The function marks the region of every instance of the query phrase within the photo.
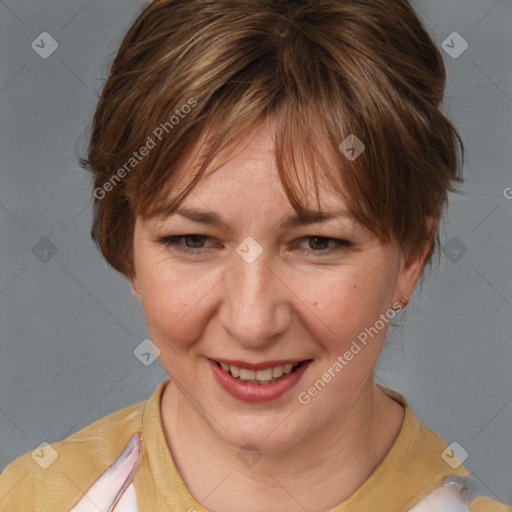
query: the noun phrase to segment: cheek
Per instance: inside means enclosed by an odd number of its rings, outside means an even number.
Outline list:
[[[374,363],[379,354],[388,324],[379,322],[377,335],[373,329],[365,341],[365,334],[389,308],[393,281],[391,276],[370,265],[363,265],[324,273],[313,280],[296,281],[294,289],[306,307],[302,307],[304,314],[302,320],[317,342],[322,344],[331,359],[337,355],[341,355],[351,348],[354,340],[362,339],[361,350],[357,358],[361,365],[366,368]],[[354,351],[359,350],[355,346]]]
[[[218,279],[198,270],[197,272],[181,272],[177,268],[168,269],[163,265],[156,264],[149,267],[145,273],[141,273],[144,284],[143,298],[142,302],[149,334],[153,342],[162,350],[177,350],[193,343],[200,337],[204,327],[202,319],[207,318],[208,296]]]
[[[361,325],[367,322],[374,322],[373,317],[378,318],[382,308],[386,309],[387,301],[390,295],[390,284],[386,276],[377,274],[367,267],[367,269],[351,268],[337,270],[303,280],[297,279],[294,284],[294,292],[318,319],[335,332],[351,325]]]

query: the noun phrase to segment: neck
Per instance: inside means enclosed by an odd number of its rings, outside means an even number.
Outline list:
[[[240,448],[226,444],[191,406],[171,382],[164,391],[161,407],[164,433],[174,461],[180,475],[193,497],[207,508],[227,512],[239,510],[240,500],[245,503],[244,510],[256,512],[264,509],[269,512],[286,510],[291,512],[307,510],[320,512],[334,507],[348,498],[366,481],[388,452],[397,436],[403,421],[404,409],[375,385],[370,372],[344,414],[307,437],[280,451],[255,452],[257,463],[246,466],[237,462]]]

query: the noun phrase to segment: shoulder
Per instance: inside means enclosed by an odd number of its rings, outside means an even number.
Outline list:
[[[451,474],[467,476],[467,472],[458,461],[452,461],[448,456],[448,446],[442,437],[419,420],[409,406],[408,402],[403,395],[396,391],[383,386],[379,386],[388,396],[400,404],[405,410],[403,422],[398,435],[387,457],[387,469],[391,469],[391,466],[398,466],[400,470],[399,476],[401,480],[409,481],[417,476],[423,481],[427,476],[431,477],[438,476],[437,480]]]
[[[457,459],[456,447],[452,452],[452,445],[447,444],[442,437],[419,420],[410,408],[405,397],[395,390],[380,386],[385,393],[403,406],[405,410],[404,420],[399,434],[392,448],[382,465],[388,475],[384,480],[388,488],[400,488],[402,493],[410,498],[410,505],[414,504],[418,505],[430,495],[442,487],[444,479],[461,477],[468,482],[474,482],[470,473],[463,465],[464,460]],[[484,497],[473,499],[469,506],[470,512],[512,512],[511,507]]]
[[[489,498],[481,497],[472,501],[470,505],[470,512],[512,512],[512,507],[495,501]]]
[[[441,511],[480,512],[510,512],[511,508],[501,503],[501,504],[490,499],[482,497],[475,499],[468,504],[467,493],[467,488],[459,485],[448,485],[436,489],[407,512],[437,512]]]
[[[109,414],[92,423],[61,441],[39,445],[12,461],[0,474],[0,509],[12,512],[30,510],[69,510],[92,483],[104,471],[118,458],[124,447],[134,433],[142,431],[142,417],[145,402],[139,402]]]

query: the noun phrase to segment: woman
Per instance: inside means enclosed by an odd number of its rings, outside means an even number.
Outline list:
[[[440,243],[437,228],[449,193],[460,182],[459,135],[440,110],[446,78],[442,58],[406,0],[237,0],[160,0],[147,5],[124,38],[94,116],[89,153],[83,165],[95,175],[93,237],[109,264],[129,279],[144,311],[149,335],[168,377],[146,401],[108,415],[52,447],[59,456],[46,470],[35,466],[29,453],[17,459],[0,475],[0,495],[7,510],[102,510],[251,512],[459,510],[509,512],[511,508],[486,498],[473,499],[468,474],[452,454],[448,465],[444,440],[417,420],[402,395],[374,383],[373,374],[391,320],[403,309]]]

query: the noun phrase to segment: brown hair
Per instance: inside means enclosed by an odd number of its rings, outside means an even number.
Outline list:
[[[298,215],[306,212],[301,200],[306,192],[298,192],[298,162],[306,163],[313,177],[318,202],[318,183],[326,177],[341,195],[340,180],[346,192],[345,200],[355,218],[385,242],[395,240],[418,247],[425,241],[434,241],[426,259],[428,263],[439,244],[439,231],[428,232],[427,218],[439,219],[449,191],[458,192],[451,182],[462,182],[460,170],[464,146],[455,128],[440,110],[446,78],[442,57],[407,0],[156,0],[143,10],[123,39],[94,115],[87,158],[80,163],[95,175],[93,238],[109,264],[129,278],[133,272],[133,229],[137,214],[145,218],[163,213],[162,204],[168,191],[165,186],[182,156],[208,133],[208,150],[200,168],[187,188],[176,199],[172,208],[177,208],[198,182],[214,156],[271,115],[276,118],[276,164],[286,195]],[[365,144],[366,150],[355,160],[348,159],[337,147],[352,133]]]

